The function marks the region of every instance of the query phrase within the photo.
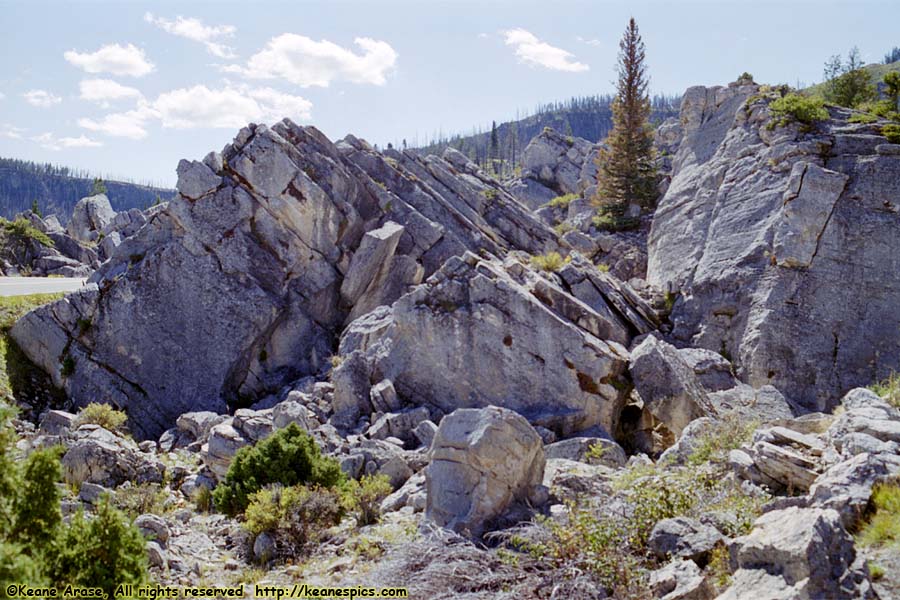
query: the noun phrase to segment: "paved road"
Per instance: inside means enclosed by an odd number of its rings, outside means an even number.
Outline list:
[[[15,296],[42,293],[65,292],[76,290],[80,288],[86,280],[82,278],[58,278],[54,277],[50,278],[38,277],[0,277],[0,296]]]

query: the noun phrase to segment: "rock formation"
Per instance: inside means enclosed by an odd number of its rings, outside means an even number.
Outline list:
[[[892,258],[900,249],[898,238],[900,181],[900,149],[877,134],[877,126],[849,123],[846,109],[829,108],[832,118],[806,131],[797,125],[774,127],[767,107],[773,96],[746,82],[725,87],[691,87],[684,96],[681,112],[683,135],[673,159],[673,179],[655,214],[649,242],[648,282],[679,296],[672,315],[674,337],[680,344],[707,348],[733,358],[739,378],[757,388],[770,383],[793,400],[812,410],[830,409],[848,389],[882,378],[900,366],[900,339],[895,334],[900,324],[897,310],[896,269]]]
[[[388,304],[451,258],[468,250],[501,255],[515,248],[536,254],[565,248],[552,231],[461,155],[448,151],[447,160],[403,154],[381,155],[351,136],[335,146],[316,130],[285,121],[272,128],[253,126],[243,129],[221,155],[211,153],[204,161],[179,164],[179,197],[154,213],[136,234],[123,240],[82,292],[36,311],[19,322],[13,334],[30,358],[50,374],[77,405],[99,399],[126,409],[138,435],[157,436],[184,412],[242,406],[300,377],[324,372],[337,334],[347,320],[380,304]],[[384,268],[374,273],[369,268],[380,262]]]

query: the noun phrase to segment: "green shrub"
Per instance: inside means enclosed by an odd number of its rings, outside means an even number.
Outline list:
[[[605,231],[623,231],[636,228],[640,223],[640,219],[635,217],[629,217],[625,216],[625,207],[617,205],[603,205],[598,208],[597,214],[593,217],[592,222],[597,229]]]
[[[570,223],[566,221],[562,221],[564,222],[559,223],[553,227],[554,230],[557,235],[561,236],[566,233],[574,230],[574,226]]]
[[[165,488],[155,483],[144,483],[130,486],[121,486],[116,489],[111,499],[113,505],[128,517],[133,519],[143,514],[150,514],[161,515],[165,513],[165,502],[168,497]]]
[[[46,548],[53,542],[62,520],[60,508],[60,492],[56,485],[61,477],[61,472],[59,458],[62,452],[60,446],[33,451],[24,462],[19,489],[14,502],[14,509],[16,526],[12,536],[14,540],[33,548]]]
[[[75,422],[76,427],[86,424],[96,424],[110,431],[122,431],[127,420],[127,416],[124,412],[117,410],[108,404],[98,403],[90,403],[81,410],[76,417]]]
[[[900,124],[892,124],[894,123],[885,125],[881,129],[881,134],[886,137],[889,142],[896,144],[900,144]]]
[[[547,206],[555,208],[567,208],[571,202],[581,197],[577,194],[571,193],[555,197],[549,201],[546,205]]]
[[[332,487],[346,480],[336,460],[322,456],[320,450],[311,436],[292,423],[286,428],[277,431],[254,446],[242,448],[236,453],[223,482],[219,484],[213,493],[213,499],[218,510],[233,516],[245,510],[252,494],[271,484],[290,486],[304,483],[326,487]]]
[[[27,219],[23,218],[16,219],[15,221],[10,221],[0,218],[4,230],[9,234],[23,241],[28,240],[33,240],[47,247],[54,247],[54,242],[46,234],[33,227]]]
[[[746,421],[735,415],[728,415],[722,419],[714,422],[699,437],[688,459],[689,464],[698,465],[708,462],[725,463],[730,451],[738,448],[743,444],[749,442],[755,429],[759,426],[759,422],[754,420]]]
[[[257,491],[250,495],[245,514],[244,528],[255,537],[265,532],[273,536],[276,548],[274,559],[285,558],[301,555],[307,547],[319,541],[324,531],[340,523],[346,512],[345,506],[338,491],[333,489],[300,485],[286,487],[276,484]]]
[[[878,121],[878,117],[872,114],[864,113],[856,113],[851,116],[848,120],[849,123],[855,123],[868,124],[873,123]]]
[[[384,475],[365,475],[358,481],[353,479],[349,480],[342,490],[345,505],[351,512],[355,512],[358,526],[364,526],[376,523],[380,520],[381,515],[380,506],[381,501],[389,495],[393,490],[388,477]]]
[[[114,598],[114,590],[120,584],[141,585],[147,581],[146,541],[138,529],[126,520],[126,516],[112,506],[108,498],[103,498],[97,507],[94,518],[87,518],[81,510],[75,514],[60,537],[57,553],[50,568],[50,578],[59,586],[70,585],[102,588],[110,598]]]
[[[776,119],[775,123],[780,126],[785,126],[793,122],[797,122],[807,128],[820,121],[827,120],[829,116],[828,112],[824,107],[823,99],[816,97],[809,97],[796,93],[790,93],[770,103],[769,108],[771,115]]]
[[[560,270],[564,265],[568,263],[570,259],[568,257],[564,258],[556,251],[541,255],[533,256],[530,261],[531,265],[536,269],[548,272],[554,272]]]
[[[894,407],[900,408],[900,373],[892,371],[886,379],[875,383],[869,386],[869,389],[879,396]]]
[[[61,588],[68,584],[103,588],[111,597],[117,583],[143,583],[146,579],[145,540],[134,526],[127,522],[121,512],[112,508],[107,497],[101,501],[95,518],[89,519],[81,513],[76,514],[68,524],[63,524],[60,508],[60,493],[57,484],[60,478],[59,448],[37,449],[23,461],[11,461],[16,436],[10,424],[11,410],[0,404],[0,581],[4,587],[10,583],[27,583],[32,586],[49,584]]]
[[[859,541],[864,545],[873,546],[900,545],[900,486],[896,483],[884,483],[874,486],[870,504],[874,507],[874,511],[868,522],[863,526],[858,535]]]

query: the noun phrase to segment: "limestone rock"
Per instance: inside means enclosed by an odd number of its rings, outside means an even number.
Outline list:
[[[134,442],[119,436],[97,425],[83,425],[74,433],[75,439],[63,457],[61,462],[66,480],[71,483],[80,484],[84,482],[96,483],[107,487],[115,487],[127,481],[138,483],[152,482],[159,483],[163,481],[166,466],[140,451]]]
[[[423,285],[396,301],[379,326],[364,333],[352,329],[341,342],[340,353],[345,359],[334,375],[336,412],[342,414],[344,423],[354,423],[364,409],[359,402],[368,400],[371,380],[389,379],[401,398],[449,412],[462,407],[478,407],[492,404],[516,410],[534,424],[544,426],[566,435],[599,425],[608,431],[615,431],[623,398],[613,382],[624,372],[626,352],[620,344],[597,338],[595,325],[603,320],[587,307],[568,297],[569,306],[578,310],[580,326],[563,317],[576,314],[567,310],[566,294],[516,261],[500,263],[467,255],[452,258]],[[552,304],[537,297],[547,298],[554,294]]]
[[[765,589],[768,597],[786,597],[827,598],[831,599],[872,597],[867,572],[858,565],[852,537],[845,531],[835,510],[815,508],[789,508],[766,513],[757,519],[750,534],[735,540],[732,549],[733,560],[738,568],[733,584],[720,598],[725,599],[756,597]],[[766,588],[759,587],[759,577],[748,576],[740,571],[762,571],[767,582]],[[774,587],[778,595],[769,595],[768,587]]]
[[[708,600],[711,596],[711,589],[696,563],[690,560],[675,560],[663,567],[650,573],[649,580],[649,585],[655,597],[661,600]]]
[[[648,547],[660,558],[671,557],[679,557],[699,562],[704,560],[716,545],[724,541],[723,537],[716,528],[685,516],[660,520],[653,528],[648,539]]]
[[[427,498],[426,517],[443,527],[477,536],[483,532],[486,524],[503,513],[514,502],[532,500],[539,497],[545,461],[540,438],[524,418],[510,410],[493,406],[480,409],[459,409],[442,420],[431,450],[432,459],[426,471]]]
[[[67,229],[69,236],[81,242],[93,242],[98,238],[98,234],[112,221],[116,213],[112,208],[105,193],[83,198],[74,207],[73,214]]]
[[[891,257],[900,252],[900,239],[895,235],[900,214],[891,200],[900,194],[900,163],[895,155],[877,154],[878,136],[857,134],[847,122],[852,112],[837,108],[811,132],[801,132],[796,125],[770,128],[772,94],[760,94],[757,85],[745,81],[725,86],[689,88],[683,97],[680,120],[683,134],[674,157],[672,182],[655,213],[649,239],[648,283],[680,296],[671,316],[674,340],[687,346],[701,347],[731,355],[738,379],[756,388],[771,385],[807,410],[822,411],[833,408],[846,391],[900,369],[900,316],[895,309],[900,298]]]
[[[693,420],[705,416],[715,416],[716,412],[709,400],[706,391],[700,384],[690,366],[673,346],[650,335],[632,350],[629,368],[632,380],[647,410],[676,436],[680,436],[685,427]]]
[[[565,459],[575,461],[588,462],[587,453],[598,446],[602,449],[596,462],[613,468],[622,467],[626,464],[627,460],[626,454],[620,445],[610,439],[591,437],[574,437],[547,445],[544,449],[546,459]]]
[[[517,249],[533,254],[567,250],[554,232],[473,164],[405,153],[387,157],[351,135],[335,145],[313,127],[300,127],[287,120],[270,127],[250,124],[221,153],[179,165],[179,197],[152,210],[112,214],[101,197],[81,201],[72,225],[86,240],[117,231],[122,239],[83,292],[31,312],[17,323],[12,334],[26,355],[61,387],[76,407],[98,399],[125,409],[137,437],[157,439],[184,412],[199,411],[223,412],[278,393],[285,385],[304,377],[323,377],[337,337],[347,321],[376,306],[389,305],[452,257],[470,251],[502,256]],[[90,335],[83,335],[78,323],[91,322]]]

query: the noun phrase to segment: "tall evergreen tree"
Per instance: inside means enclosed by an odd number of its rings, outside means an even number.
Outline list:
[[[648,90],[647,68],[645,62],[645,47],[633,17],[619,45],[617,93],[612,105],[613,128],[606,140],[607,148],[600,153],[597,160],[599,171],[597,192],[594,201],[598,208],[598,225],[611,229],[628,228],[637,224],[637,219],[625,217],[628,205],[633,203],[646,208],[652,208],[657,198],[657,177],[651,127],[649,121],[651,106]]]

